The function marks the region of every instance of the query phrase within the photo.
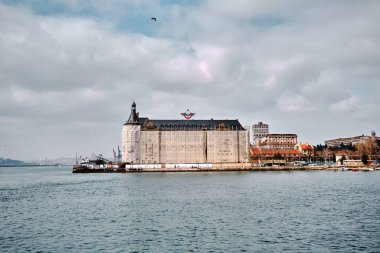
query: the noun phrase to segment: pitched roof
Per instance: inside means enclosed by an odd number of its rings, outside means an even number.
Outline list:
[[[204,130],[245,130],[238,120],[212,120],[214,119],[208,120],[152,120],[148,118],[140,118],[138,113],[136,111],[136,104],[133,100],[131,107],[131,113],[128,120],[124,125],[133,124],[141,125],[142,130],[154,130],[169,131],[176,130],[174,131]]]
[[[275,150],[269,149],[262,149],[260,150],[259,148],[251,147],[250,150],[251,154],[254,155],[271,155],[280,154],[284,155],[295,154],[299,154],[301,153],[297,150],[291,149],[273,149]]]
[[[276,138],[283,137],[293,137],[291,138],[297,137],[297,134],[282,134],[271,133],[267,134],[268,139],[270,137],[278,137]]]
[[[245,130],[238,120],[179,120],[152,120],[145,117],[142,123],[142,129],[152,129],[164,131],[177,130]],[[142,120],[139,119],[140,123]]]
[[[260,154],[260,149],[256,147],[251,147],[250,150],[251,154]]]
[[[313,148],[311,145],[307,144],[300,144],[301,148],[304,150],[312,150]]]

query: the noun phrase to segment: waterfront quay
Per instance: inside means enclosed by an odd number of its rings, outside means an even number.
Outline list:
[[[105,166],[93,166],[95,167],[77,165],[73,167],[72,173],[130,173],[153,172],[209,172],[238,171],[309,171],[330,170],[335,171],[342,170],[365,171],[369,168],[365,167],[357,167],[349,168],[335,165],[325,166],[255,166],[249,163],[233,163],[231,164],[156,164],[134,165],[116,164]]]

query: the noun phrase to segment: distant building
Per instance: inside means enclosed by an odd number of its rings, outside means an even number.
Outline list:
[[[133,101],[129,118],[123,126],[122,135],[122,162],[133,164],[192,163],[240,163],[249,161],[249,131],[242,127],[238,120],[155,120],[147,118],[141,118],[136,111],[136,105]]]
[[[376,140],[380,140],[380,137],[376,137],[376,133],[377,132],[373,131],[371,132],[371,136],[366,136],[364,135],[351,137],[339,138],[330,140],[326,140],[325,143],[328,147],[338,147],[342,145],[347,146],[354,146],[360,143],[364,143],[368,141],[370,138],[374,138]]]
[[[301,155],[300,151],[299,151],[295,149],[262,149],[258,147],[250,147],[251,162],[256,163],[268,164],[272,163],[276,163],[293,162],[299,160]]]
[[[267,136],[266,140],[261,143],[260,147],[264,149],[294,149],[295,146],[297,142],[297,135],[295,134],[267,134]]]
[[[295,145],[295,149],[299,151],[302,154],[300,155],[311,157],[309,156],[314,156],[314,146],[309,144],[306,144],[298,143]]]
[[[258,122],[258,123],[253,125],[252,127],[253,133],[253,145],[256,146],[260,146],[260,145],[266,138],[269,133],[269,128],[268,124],[264,124],[263,122]]]

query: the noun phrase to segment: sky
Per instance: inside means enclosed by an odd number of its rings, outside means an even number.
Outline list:
[[[153,119],[182,119],[180,114],[188,109],[195,114],[194,119],[239,119],[242,125],[250,127],[260,121],[267,123],[271,133],[296,133],[299,142],[317,145],[328,139],[380,132],[380,4],[378,0],[317,0],[313,1],[241,0],[230,1],[212,0],[193,1],[175,0],[13,0],[0,0],[0,157],[22,160],[69,157],[75,157],[76,153],[84,156],[94,153],[112,157],[112,149],[121,144],[122,125],[128,119],[131,103],[135,101],[139,115]]]

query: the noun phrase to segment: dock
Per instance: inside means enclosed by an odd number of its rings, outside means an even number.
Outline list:
[[[255,166],[251,166],[251,164],[243,163],[245,164],[212,164],[212,166],[172,166],[158,165],[154,166],[140,165],[135,165],[127,167],[116,166],[102,167],[92,167],[94,168],[79,166],[74,166],[72,172],[75,173],[131,173],[154,172],[228,172],[226,171],[235,172],[260,171],[316,171],[325,170],[338,171],[342,170],[342,166],[267,166],[263,167]],[[365,171],[364,168],[356,168],[351,171]]]

